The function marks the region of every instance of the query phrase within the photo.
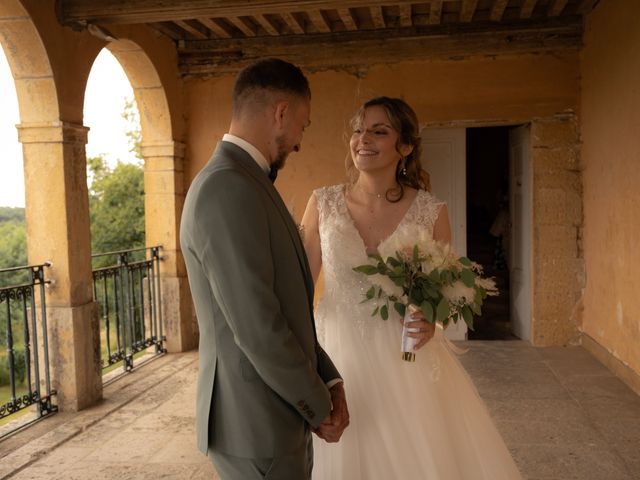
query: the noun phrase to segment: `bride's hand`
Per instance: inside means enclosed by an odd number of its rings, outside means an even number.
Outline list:
[[[407,326],[410,330],[408,336],[419,340],[415,347],[415,351],[421,348],[435,335],[435,324],[428,322],[419,310],[410,317],[415,320],[408,323]]]

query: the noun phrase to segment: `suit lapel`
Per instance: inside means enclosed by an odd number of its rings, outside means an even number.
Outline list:
[[[293,242],[301,269],[304,275],[305,283],[311,303],[312,304],[314,293],[314,289],[307,258],[301,240],[300,235],[292,217],[285,205],[281,197],[266,174],[247,152],[236,145],[229,142],[220,142],[216,150],[222,154],[222,158],[231,157],[245,172],[251,176],[261,185],[272,200],[281,216]]]

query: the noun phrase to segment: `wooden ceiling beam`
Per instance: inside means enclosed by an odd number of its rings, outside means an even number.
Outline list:
[[[494,2],[491,11],[490,17],[491,21],[498,22],[502,21],[503,15],[509,0],[494,0]]]
[[[477,6],[478,0],[462,0],[462,4],[460,14],[460,21],[466,23],[471,22]]]
[[[370,11],[371,15],[375,28],[382,29],[386,28],[386,23],[384,17],[383,11],[381,6],[371,6]]]
[[[551,3],[549,7],[548,14],[551,17],[556,17],[560,15],[566,6],[568,2],[568,0],[555,0]]]
[[[261,15],[256,15],[253,17],[256,21],[256,22],[260,24],[267,33],[272,36],[277,36],[280,34],[279,32],[273,25],[265,16],[260,14]]]
[[[431,2],[430,7],[429,19],[428,23],[431,25],[437,25],[441,23],[442,10],[443,0],[436,0]]]
[[[571,17],[575,21],[570,25],[562,24],[552,28],[546,26],[524,29],[521,21],[506,28],[481,31],[459,31],[454,29],[451,35],[451,25],[443,25],[431,29],[435,32],[429,36],[416,34],[400,36],[397,30],[390,30],[384,41],[380,42],[379,33],[373,30],[287,37],[252,38],[225,40],[184,41],[179,48],[179,69],[184,76],[210,76],[232,74],[253,61],[266,55],[273,56],[294,62],[309,71],[323,70],[332,68],[349,69],[370,68],[373,59],[378,63],[390,63],[430,58],[435,59],[459,58],[463,56],[514,54],[571,51],[579,51],[582,40],[582,24],[579,17]]]
[[[352,31],[356,31],[358,28],[357,24],[351,12],[348,8],[341,8],[337,10],[337,11],[340,18],[347,30]]]
[[[176,20],[174,23],[184,30],[193,35],[197,38],[202,39],[208,39],[208,36],[197,28],[186,21]],[[230,36],[226,36],[228,37],[223,38],[230,38]]]
[[[582,0],[582,1],[578,9],[578,12],[584,15],[586,15],[592,11],[595,6],[599,1],[600,0]]]
[[[322,12],[318,10],[310,10],[306,12],[310,20],[318,31],[322,33],[330,33],[331,31],[330,25],[327,22],[322,14]]]
[[[404,5],[400,5],[400,25],[403,27],[410,27],[413,25],[412,18],[412,8],[410,4],[406,4]]]
[[[213,20],[206,18],[200,18],[199,21],[201,23],[215,33],[216,37],[228,39],[231,38],[231,34],[228,32],[217,23]],[[177,20],[176,23],[180,23]]]
[[[304,34],[305,32],[301,25],[300,25],[295,17],[291,13],[287,12],[281,12],[280,15],[283,20],[291,30],[294,34]]]
[[[521,7],[520,14],[520,18],[523,19],[527,19],[531,18],[537,2],[539,0],[525,0],[522,5]]]
[[[389,0],[344,0],[340,2],[333,0],[301,0],[294,2],[287,0],[254,0],[250,1],[226,0],[183,0],[179,2],[163,0],[56,0],[56,7],[59,12],[62,23],[67,25],[92,23],[109,24],[126,24],[171,21],[200,18],[215,18],[231,16],[254,16],[268,14],[280,14],[294,11],[299,12],[313,10],[333,10],[338,6],[343,9],[389,5]],[[416,0],[393,0],[392,5],[411,5]]]
[[[245,36],[250,37],[255,37],[256,33],[254,29],[247,24],[242,18],[238,17],[231,16],[226,18],[229,22],[241,31]]]

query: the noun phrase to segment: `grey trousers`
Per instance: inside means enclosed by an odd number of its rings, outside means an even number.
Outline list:
[[[209,450],[208,454],[222,480],[310,480],[313,466],[313,450],[312,437],[308,433],[306,444],[301,446],[297,451],[287,455],[270,458],[246,458],[234,456],[213,450]]]

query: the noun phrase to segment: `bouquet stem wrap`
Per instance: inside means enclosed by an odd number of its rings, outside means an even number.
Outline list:
[[[411,317],[412,314],[419,310],[415,305],[410,304],[406,309],[403,321],[402,340],[401,345],[402,359],[409,362],[415,362],[415,353],[414,348],[420,340],[408,336],[408,333],[414,333],[420,330],[415,328],[410,328],[406,325],[410,322],[415,321]]]

